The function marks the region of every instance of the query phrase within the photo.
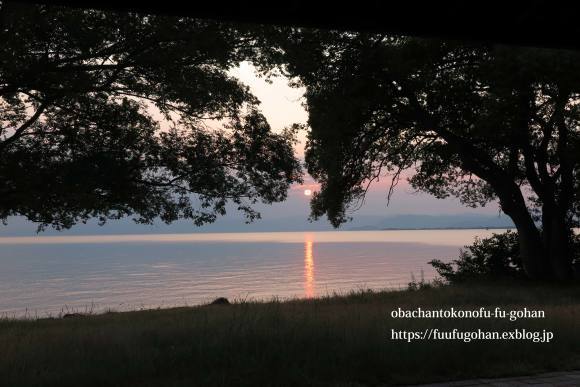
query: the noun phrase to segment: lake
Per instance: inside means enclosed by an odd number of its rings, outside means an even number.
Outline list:
[[[190,305],[208,302],[218,297],[226,297],[230,300],[311,297],[363,288],[405,288],[413,276],[419,281],[422,272],[427,281],[437,275],[427,262],[433,258],[448,261],[457,257],[460,248],[472,242],[475,236],[486,237],[506,230],[390,230],[386,231],[358,231],[186,234],[0,237],[0,315],[40,317],[72,312],[123,310]]]

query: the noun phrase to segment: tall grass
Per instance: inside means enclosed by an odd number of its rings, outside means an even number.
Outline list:
[[[26,320],[5,319],[0,321],[0,386],[226,386],[369,385],[430,382],[465,378],[516,375],[536,372],[580,368],[580,287],[517,283],[495,283],[458,286],[423,287],[418,291],[399,291],[377,292],[361,289],[352,293],[307,300],[256,302],[242,299],[234,304],[101,314],[78,318]],[[427,328],[474,330],[478,329],[503,331],[517,328],[532,330],[553,330],[555,337],[551,343],[534,343],[530,341],[417,341],[411,342],[391,340],[391,330],[423,330]],[[465,320],[393,319],[389,314],[398,307],[409,309],[419,307],[426,309],[497,307],[508,309],[542,309],[547,318],[514,321],[490,319]]]

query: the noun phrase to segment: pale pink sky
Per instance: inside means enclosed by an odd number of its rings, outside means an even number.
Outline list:
[[[387,207],[386,196],[391,179],[387,176],[371,186],[364,205],[357,213],[373,215],[414,214],[438,214],[475,213],[498,214],[498,204],[492,203],[483,208],[473,209],[462,206],[457,199],[438,200],[429,195],[422,193],[416,193],[403,178],[396,188],[389,207]],[[294,123],[307,123],[307,113],[301,104],[304,102],[303,89],[289,87],[286,78],[281,77],[272,79],[272,84],[268,83],[257,75],[252,65],[245,63],[230,72],[248,86],[261,102],[261,108],[262,112],[268,120],[273,130],[277,131]],[[281,212],[287,210],[294,214],[298,211],[308,214],[309,209],[308,198],[304,194],[305,189],[317,190],[317,186],[310,177],[306,175],[305,184],[293,186],[290,193],[288,201],[275,205]],[[296,148],[297,155],[303,160],[304,152],[305,133],[299,133],[300,142]]]

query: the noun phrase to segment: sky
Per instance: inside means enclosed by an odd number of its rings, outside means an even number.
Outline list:
[[[259,224],[246,225],[241,214],[235,211],[228,211],[227,215],[213,224],[194,229],[188,221],[168,226],[160,222],[153,227],[137,225],[128,220],[111,221],[101,228],[94,224],[73,226],[73,229],[63,232],[76,234],[109,233],[188,232],[257,231],[267,230],[271,227],[282,229],[287,226],[292,230],[305,229],[312,229],[313,225],[307,221],[310,211],[309,196],[305,195],[305,190],[316,191],[319,185],[306,173],[303,184],[292,186],[286,201],[269,205],[257,204],[254,208],[261,213],[263,219],[255,221]],[[473,209],[464,206],[455,198],[439,200],[427,194],[414,191],[405,180],[401,179],[394,192],[388,206],[386,199],[390,180],[388,176],[371,185],[363,205],[351,215],[354,221],[344,227],[358,227],[376,223],[378,219],[400,215],[454,215],[469,216],[482,215],[490,217],[497,217],[499,212],[497,203],[490,203],[486,207]],[[308,115],[302,104],[304,103],[304,89],[288,87],[288,81],[285,77],[272,78],[270,83],[258,76],[251,64],[243,62],[239,67],[231,70],[231,74],[250,87],[251,91],[260,101],[260,108],[273,130],[278,131],[295,123],[307,123]],[[21,218],[11,218],[6,226],[0,226],[0,236],[17,235],[36,235],[36,225]],[[298,158],[303,161],[306,132],[301,132],[298,136],[299,141],[295,149]],[[316,223],[317,229],[330,228],[328,221],[324,219]],[[50,230],[46,233],[53,234],[57,232]]]
[[[372,185],[368,193],[365,203],[355,214],[367,215],[428,214],[463,214],[467,213],[493,215],[498,215],[498,205],[494,203],[489,204],[485,207],[474,209],[465,207],[456,199],[452,198],[439,200],[425,193],[418,193],[410,187],[405,179],[400,181],[388,206],[386,198],[391,179],[387,177]],[[288,87],[287,79],[283,77],[274,78],[272,84],[267,83],[264,79],[257,76],[251,64],[245,63],[231,72],[248,86],[261,102],[261,110],[269,122],[273,130],[279,130],[294,123],[306,123],[308,118],[307,113],[302,105],[304,101],[304,89]],[[304,185],[294,185],[291,190],[288,201],[275,205],[277,213],[303,213],[307,215],[309,210],[308,198],[303,194],[306,189],[316,190],[317,186],[310,176],[306,176]],[[306,132],[298,134],[300,141],[296,148],[296,153],[303,161]]]

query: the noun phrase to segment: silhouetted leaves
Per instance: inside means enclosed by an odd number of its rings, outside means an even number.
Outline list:
[[[285,200],[289,184],[300,180],[300,165],[293,155],[293,131],[274,134],[258,109],[259,102],[244,85],[227,72],[244,60],[257,56],[256,38],[229,25],[187,18],[157,16],[10,3],[3,5],[0,34],[0,210],[0,219],[19,214],[41,224],[67,228],[97,216],[101,222],[132,215],[136,221],[149,223],[158,217],[167,223],[185,217],[200,225],[225,214],[227,204],[232,203],[251,220],[260,215],[251,208],[258,200],[268,203]]]

